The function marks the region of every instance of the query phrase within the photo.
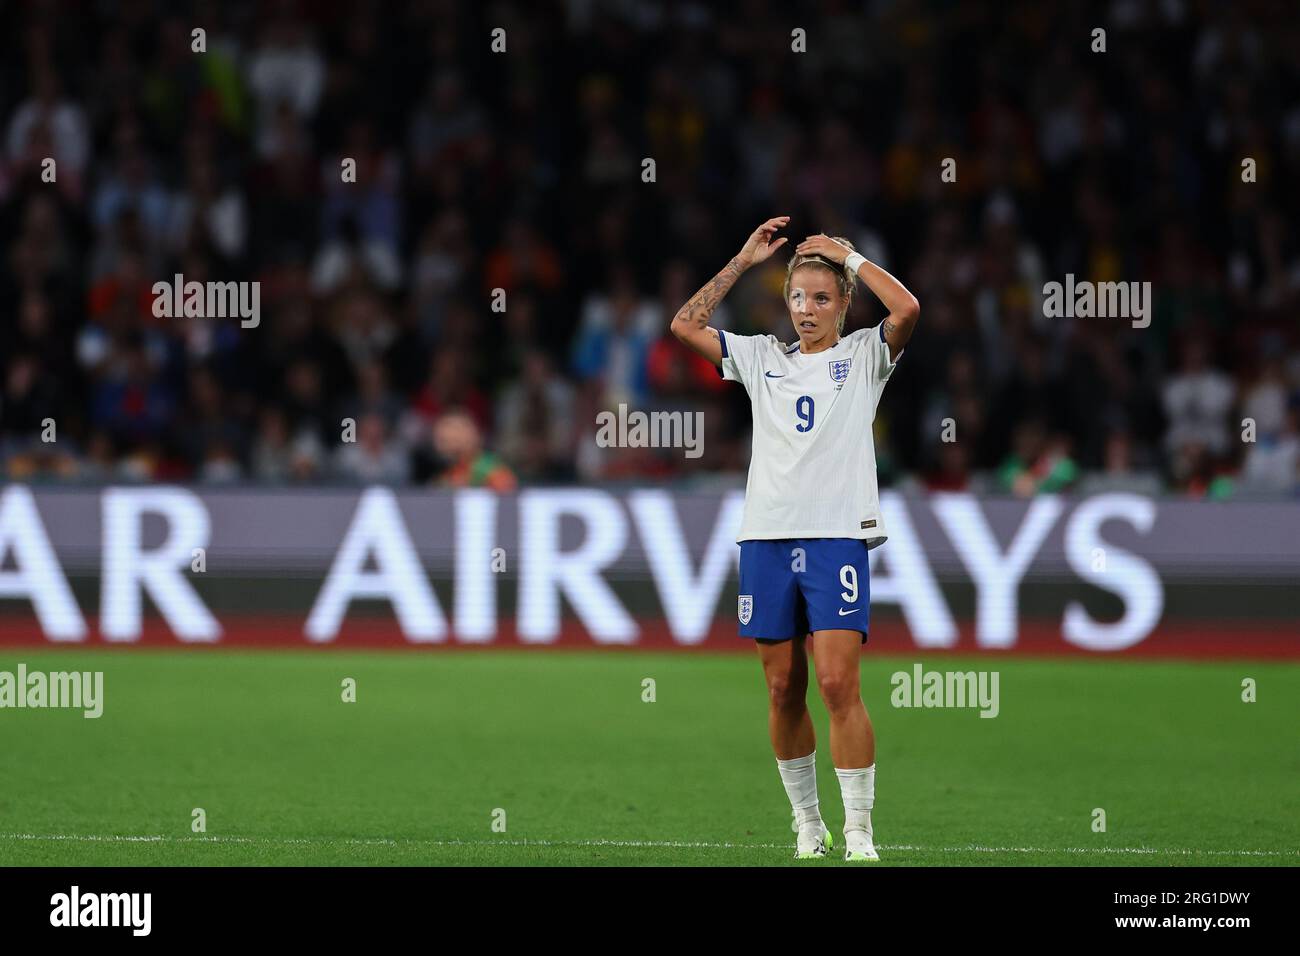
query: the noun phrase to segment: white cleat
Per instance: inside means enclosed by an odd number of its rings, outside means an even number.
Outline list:
[[[803,827],[798,832],[796,854],[795,859],[813,859],[826,857],[833,846],[833,836],[823,823],[819,821],[809,826]]]
[[[860,862],[879,861],[879,856],[874,846],[872,831],[861,829],[845,830],[845,861]]]

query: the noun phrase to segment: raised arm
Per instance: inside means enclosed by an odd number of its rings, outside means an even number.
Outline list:
[[[864,258],[858,268],[857,274],[881,301],[889,311],[883,323],[882,335],[890,350],[891,362],[896,359],[911,337],[920,314],[919,302],[904,285],[887,271]]]
[[[891,362],[895,360],[910,339],[919,317],[920,307],[916,298],[902,283],[885,270],[824,235],[809,236],[795,248],[797,254],[820,254],[842,264],[851,256],[861,259],[856,274],[880,300],[889,311],[883,323],[882,336],[889,348]]]
[[[711,328],[708,324],[717,305],[749,267],[764,261],[786,242],[785,237],[771,242],[775,232],[789,222],[788,215],[770,219],[756,229],[739,253],[706,285],[697,292],[675,315],[671,324],[672,333],[684,344],[716,365],[722,362],[722,349],[718,330]]]

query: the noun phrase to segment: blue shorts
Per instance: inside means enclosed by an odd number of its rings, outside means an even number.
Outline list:
[[[860,631],[865,644],[869,620],[869,567],[867,542],[849,538],[812,538],[808,539],[750,540],[740,542],[738,617],[741,637],[781,641],[823,630],[840,629]]]

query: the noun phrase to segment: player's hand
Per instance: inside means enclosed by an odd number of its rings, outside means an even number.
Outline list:
[[[776,231],[789,223],[790,216],[778,216],[768,220],[757,228],[747,241],[737,257],[742,267],[746,268],[764,262],[778,249],[788,241],[785,237],[772,241]]]
[[[823,256],[838,265],[843,265],[851,250],[822,233],[805,238],[796,248],[796,254],[803,256],[812,255]]]

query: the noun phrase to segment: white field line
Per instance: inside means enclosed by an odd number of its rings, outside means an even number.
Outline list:
[[[273,845],[323,845],[464,847],[476,846],[591,848],[607,847],[618,848],[750,849],[755,850],[789,849],[792,844],[667,841],[603,840],[460,840],[304,837],[294,838],[224,836],[102,835],[0,833],[0,840],[43,842],[50,841],[125,843],[195,843]],[[1285,858],[1300,856],[1300,850],[1203,849],[1140,847],[1050,847],[935,846],[879,844],[878,849],[887,851],[1004,854],[1065,853],[1087,855],[1150,855],[1274,857]]]

